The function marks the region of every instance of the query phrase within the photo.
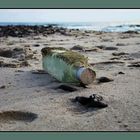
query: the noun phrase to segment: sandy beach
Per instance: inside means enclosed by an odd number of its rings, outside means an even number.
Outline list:
[[[0,27],[0,131],[140,131],[140,33],[132,31],[122,33],[120,32],[106,32],[65,29],[54,27],[33,27],[35,28],[27,27],[18,27],[14,26],[12,27]],[[69,92],[61,89],[57,89],[58,86],[64,84],[58,81],[49,74],[42,71],[42,60],[41,49],[44,47],[62,47],[76,51],[88,57],[90,63],[93,67],[96,73],[96,79],[103,77],[107,77],[114,80],[106,83],[97,83],[97,80],[86,88],[73,85],[70,85],[78,90],[73,92]],[[70,101],[77,96],[83,96],[88,97],[93,94],[101,95],[109,106],[103,109],[86,108],[79,104]]]

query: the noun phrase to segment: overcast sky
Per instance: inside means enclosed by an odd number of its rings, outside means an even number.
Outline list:
[[[0,22],[87,22],[104,21],[108,21],[112,22],[117,21],[123,22],[126,21],[139,22],[140,24],[140,9],[0,9]]]

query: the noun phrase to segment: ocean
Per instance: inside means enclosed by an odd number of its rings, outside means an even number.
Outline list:
[[[109,22],[75,22],[77,23],[73,22],[56,22],[52,23],[48,22],[41,23],[37,22],[39,23],[25,22],[0,22],[0,26],[15,25],[41,25],[46,26],[51,25],[55,26],[62,27],[70,29],[74,29],[89,30],[97,31],[112,32],[121,32],[132,31],[136,31],[140,32],[140,22],[139,24],[135,23],[127,23],[111,22],[113,23]]]

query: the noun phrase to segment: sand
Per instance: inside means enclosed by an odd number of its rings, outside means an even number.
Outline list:
[[[110,33],[83,31],[77,31],[70,35],[65,35],[58,33],[51,34],[46,36],[40,34],[36,36],[32,35],[23,37],[10,37],[12,36],[4,37],[6,36],[0,37],[0,48],[31,48],[25,53],[24,51],[15,58],[8,58],[0,56],[1,67],[0,68],[0,130],[3,131],[140,131],[140,53],[140,34],[132,33]],[[48,74],[34,71],[42,70],[42,58],[40,50],[44,47],[63,47],[69,49],[79,44],[84,49],[75,51],[77,51],[89,57],[89,63],[91,63],[96,73],[98,78],[103,76],[112,78],[114,81],[98,84],[96,81],[86,88],[73,86],[79,90],[73,92],[68,92],[55,88],[62,84]],[[71,99],[77,96],[85,96],[87,97],[93,94],[101,95],[109,106],[103,109],[86,108],[76,103],[71,102]],[[11,117],[14,111],[18,114],[22,115],[18,117]],[[12,64],[14,65],[3,65],[6,64]],[[123,51],[125,53],[118,54]],[[4,113],[8,111],[11,113]],[[115,52],[115,55],[111,54]],[[6,115],[10,115],[7,118]],[[31,117],[31,119],[27,119]]]

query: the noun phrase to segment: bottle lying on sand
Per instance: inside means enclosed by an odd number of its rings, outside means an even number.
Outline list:
[[[41,50],[42,54],[42,58],[43,66],[44,70],[48,72],[51,75],[58,80],[62,82],[69,83],[80,83],[86,85],[91,84],[94,80],[96,76],[96,74],[95,72],[88,63],[88,58],[81,54],[80,53],[65,49],[66,48],[58,47],[49,48],[51,47],[46,47]]]

